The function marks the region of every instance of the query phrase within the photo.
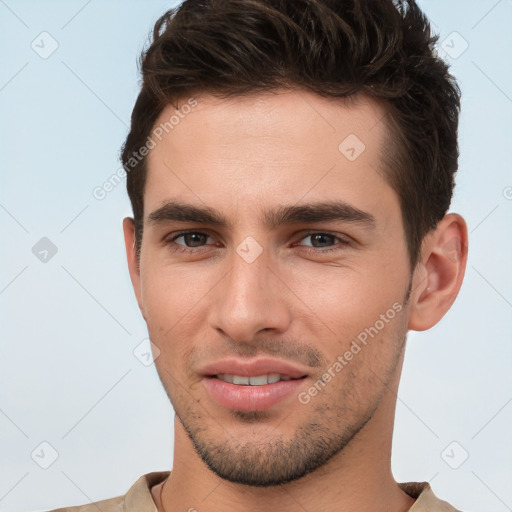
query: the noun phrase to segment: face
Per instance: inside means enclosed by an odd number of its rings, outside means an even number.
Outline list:
[[[383,177],[382,151],[386,134],[384,107],[369,99],[359,98],[342,103],[306,92],[280,91],[225,100],[202,95],[152,150],[148,157],[148,176],[144,196],[144,229],[140,258],[140,273],[132,273],[135,291],[153,343],[160,352],[154,363],[178,418],[204,462],[220,477],[235,482],[259,486],[276,485],[302,477],[340,453],[377,411],[387,386],[398,370],[407,330],[407,299],[411,278],[398,196]],[[166,122],[175,112],[173,106],[164,110],[157,124]]]

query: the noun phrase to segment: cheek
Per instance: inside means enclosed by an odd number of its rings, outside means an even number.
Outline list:
[[[146,322],[150,339],[160,349],[160,355],[155,362],[161,376],[168,384],[170,389],[174,389],[178,380],[183,384],[177,387],[178,391],[183,386],[194,386],[196,377],[190,373],[191,363],[196,352],[208,347],[213,332],[209,331],[208,316],[214,295],[218,293],[223,283],[221,277],[225,273],[214,267],[205,265],[201,268],[199,264],[171,265],[165,263],[151,267],[147,266],[141,282],[144,300]]]
[[[171,351],[177,349],[177,344],[171,340],[186,338],[191,334],[192,330],[197,330],[201,323],[197,317],[198,313],[201,309],[201,301],[211,288],[197,271],[188,272],[182,268],[164,266],[148,268],[141,276],[141,285],[144,313],[151,339],[162,351]]]
[[[293,289],[297,291],[297,295],[320,322],[324,323],[331,335],[335,335],[342,341],[356,334],[361,330],[372,325],[396,303],[401,301],[405,288],[405,276],[399,275],[391,275],[378,267],[374,268],[370,266],[363,268],[335,268],[317,265],[317,269],[299,272],[300,279],[295,278]],[[395,309],[390,314],[394,316]]]
[[[184,266],[178,266],[161,263],[146,266],[145,271],[141,273],[141,281],[142,297],[146,312],[149,317],[157,317],[163,314],[167,319],[166,324],[175,321],[181,317],[207,292],[208,288],[205,278],[207,276],[196,267],[189,269]]]

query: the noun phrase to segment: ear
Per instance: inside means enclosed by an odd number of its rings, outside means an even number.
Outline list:
[[[131,280],[139,307],[145,320],[144,310],[142,300],[139,258],[136,252],[135,241],[135,224],[133,218],[127,217],[123,219],[123,228],[125,245],[128,267]]]
[[[468,232],[465,220],[458,214],[452,213],[445,216],[438,224],[435,230],[426,236],[422,245],[420,260],[414,272],[412,290],[410,302],[408,329],[421,331],[429,329],[439,322],[452,305],[461,287],[466,267],[468,250]]]

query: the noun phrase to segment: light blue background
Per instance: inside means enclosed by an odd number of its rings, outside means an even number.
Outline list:
[[[172,464],[173,413],[153,366],[145,367],[132,352],[148,335],[131,289],[125,258],[120,220],[131,213],[123,182],[100,202],[91,193],[119,169],[118,156],[139,86],[136,60],[156,19],[174,3],[161,1],[0,1],[0,102],[1,170],[0,219],[2,236],[0,288],[1,326],[0,383],[0,510],[15,512],[44,510],[122,495],[142,473],[169,469]],[[512,74],[510,64],[512,45],[512,4],[510,0],[421,1],[437,32],[463,92],[460,138],[461,158],[453,209],[466,217],[470,232],[470,255],[464,286],[450,313],[429,332],[410,333],[398,401],[392,464],[397,481],[430,480],[435,493],[463,510],[480,512],[512,510],[512,444],[509,437],[512,417],[512,235]],[[44,471],[30,456],[44,440],[60,454],[54,464]],[[56,51],[44,60],[30,46],[44,30],[59,43]],[[57,245],[58,253],[45,264],[35,257],[31,248],[44,236]],[[460,460],[464,449],[470,456],[458,469],[451,469],[440,454],[451,442],[457,441],[450,460]]]

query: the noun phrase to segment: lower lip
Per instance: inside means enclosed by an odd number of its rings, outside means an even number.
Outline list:
[[[256,386],[248,385],[238,385],[226,382],[216,377],[208,377],[203,379],[204,384],[211,397],[221,405],[230,409],[245,411],[258,411],[268,409],[293,394],[304,384],[304,378],[285,381],[279,381],[275,383]]]

